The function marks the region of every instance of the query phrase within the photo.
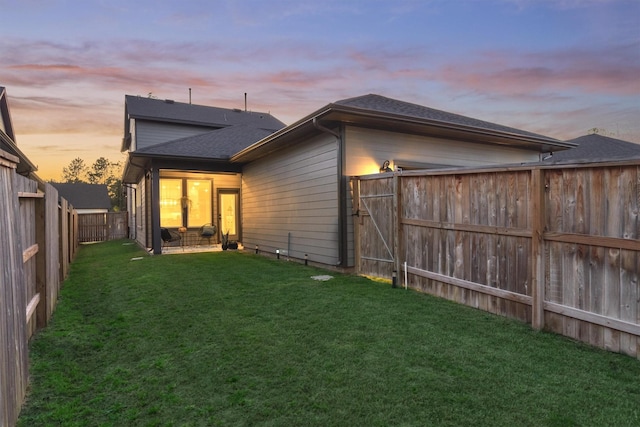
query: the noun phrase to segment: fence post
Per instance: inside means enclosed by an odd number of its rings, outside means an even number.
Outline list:
[[[531,206],[532,218],[532,234],[531,247],[532,265],[531,272],[532,294],[532,327],[537,330],[541,330],[544,326],[544,301],[545,275],[544,254],[545,252],[543,234],[544,234],[546,213],[545,204],[545,181],[543,171],[539,168],[534,168],[531,170],[532,194]]]
[[[394,172],[393,177],[393,228],[394,226],[393,256],[394,260],[393,269],[397,276],[401,269],[400,254],[400,245],[402,237],[401,215],[401,205],[400,182],[399,184],[400,178],[398,172]],[[393,276],[393,271],[392,276],[393,280],[397,280]]]
[[[46,223],[47,219],[46,210],[46,193],[45,196],[35,200],[35,237],[39,250],[36,256],[36,293],[40,295],[40,301],[36,309],[36,328],[39,329],[45,327],[48,321],[47,314],[47,307],[49,303],[48,299],[47,284],[47,279],[46,258],[48,249],[46,239]]]
[[[353,211],[352,213],[354,232],[354,261],[356,273],[361,273],[361,249],[360,234],[361,230],[360,225],[361,218],[360,205],[360,182],[359,177],[351,177],[352,189],[352,207]]]

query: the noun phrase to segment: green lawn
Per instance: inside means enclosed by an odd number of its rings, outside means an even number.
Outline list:
[[[551,334],[534,332],[529,326],[425,295],[354,276],[338,275],[324,283],[310,278],[328,272],[290,262],[234,252],[149,256],[124,240],[82,247],[65,284],[51,326],[37,334],[31,343],[31,388],[18,425],[23,426],[393,426],[589,426],[640,426],[640,361],[629,357],[597,350]]]

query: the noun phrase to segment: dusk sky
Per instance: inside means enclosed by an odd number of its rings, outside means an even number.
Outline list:
[[[39,169],[38,175],[45,179],[61,179],[62,168],[78,156],[90,166],[99,156],[121,162],[125,94],[188,102],[191,87],[193,104],[244,109],[244,93],[248,93],[248,109],[271,113],[288,125],[332,101],[372,93],[543,134],[557,139],[573,139],[596,127],[604,134],[640,144],[640,0],[182,0],[178,1],[156,0],[0,0],[0,86],[6,86],[17,145]]]

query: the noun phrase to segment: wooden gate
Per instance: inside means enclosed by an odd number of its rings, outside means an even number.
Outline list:
[[[357,265],[359,273],[372,276],[391,278],[394,269],[395,257],[394,231],[395,225],[393,210],[395,205],[394,177],[371,180],[362,179],[358,181],[355,204],[359,223],[357,229],[359,233],[357,241]]]
[[[79,242],[90,242],[114,240],[128,237],[127,222],[127,212],[110,212],[108,213],[78,214],[78,236]]]

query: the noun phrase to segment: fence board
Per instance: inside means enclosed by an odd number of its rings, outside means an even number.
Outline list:
[[[69,221],[74,221],[75,212],[62,200],[66,210],[58,212],[58,194],[54,187],[39,180],[17,175],[15,171],[16,158],[0,150],[0,233],[3,237],[0,241],[0,271],[2,275],[0,282],[0,425],[15,425],[26,392],[28,381],[28,340],[38,327],[45,326],[55,308],[61,277],[65,277],[69,262],[74,258],[77,247],[77,227],[68,226]],[[65,247],[66,257],[60,257],[61,247]],[[60,233],[60,224],[66,224],[65,233]]]
[[[16,422],[27,388],[28,372],[27,324],[26,313],[27,303],[24,271],[22,239],[20,234],[22,230],[19,201],[17,196],[18,190],[15,169],[17,158],[0,150],[0,198],[1,202],[0,229],[3,237],[0,241],[1,254],[0,261],[0,273],[3,277],[0,281],[0,350],[2,354],[0,361],[0,425],[12,425]]]

